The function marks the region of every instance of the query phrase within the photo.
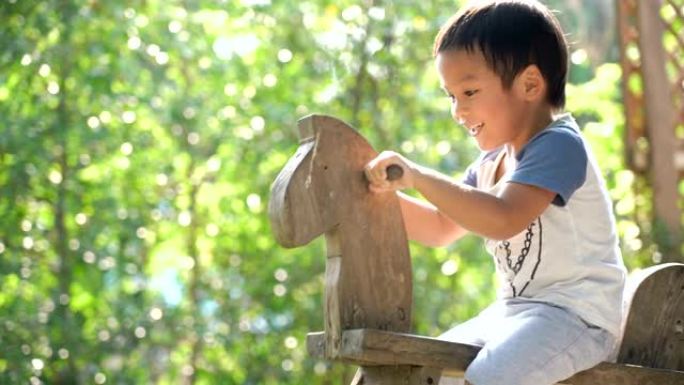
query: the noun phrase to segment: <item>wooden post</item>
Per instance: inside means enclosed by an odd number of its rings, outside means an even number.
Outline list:
[[[624,152],[627,165],[638,173],[645,173],[648,167],[648,152],[641,142],[646,136],[645,131],[643,90],[637,90],[630,87],[630,83],[637,79],[642,80],[642,73],[640,60],[638,56],[630,55],[629,50],[637,46],[639,37],[637,25],[637,0],[622,0],[616,2],[617,24],[618,36],[620,40],[620,61],[622,72],[622,95],[625,114]]]
[[[667,232],[657,240],[662,250],[664,262],[681,260],[681,212],[678,206],[679,197],[678,188],[678,171],[675,164],[675,155],[677,151],[677,143],[675,132],[676,114],[672,103],[671,86],[665,68],[665,55],[662,41],[665,28],[659,13],[663,2],[656,0],[638,1],[639,41],[643,74],[644,97],[646,106],[646,123],[651,152],[650,175],[653,188],[653,206],[656,232],[660,228]]]

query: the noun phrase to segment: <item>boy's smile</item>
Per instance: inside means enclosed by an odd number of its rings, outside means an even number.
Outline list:
[[[466,128],[469,135],[475,138],[481,150],[489,151],[507,144],[513,146],[512,150],[520,149],[536,132],[542,129],[552,121],[551,108],[544,102],[543,92],[539,98],[539,80],[530,86],[527,68],[517,76],[509,89],[505,88],[500,77],[488,66],[483,55],[478,51],[469,52],[463,49],[438,53],[436,63],[442,87],[451,99],[451,113],[454,120]]]
[[[484,126],[484,123],[480,123],[468,128],[468,132],[472,137],[476,137],[480,133]]]

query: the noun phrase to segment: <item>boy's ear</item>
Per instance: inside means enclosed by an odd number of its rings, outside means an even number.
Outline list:
[[[533,64],[531,64],[524,69],[518,76],[518,83],[519,90],[522,94],[523,98],[528,101],[536,101],[544,98],[546,94],[546,81],[537,66]]]

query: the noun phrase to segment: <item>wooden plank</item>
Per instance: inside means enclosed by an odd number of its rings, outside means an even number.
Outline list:
[[[349,363],[363,366],[384,365],[388,366],[397,365],[429,366],[448,370],[452,373],[463,372],[467,366],[475,357],[481,348],[477,346],[450,342],[433,338],[408,334],[369,329],[357,329],[343,331],[339,360]],[[307,347],[310,355],[317,357],[324,357],[325,350],[323,332],[307,334]]]
[[[378,366],[362,367],[356,374],[350,385],[396,385],[400,384],[417,385],[437,385],[440,383],[441,371],[435,368],[410,366]]]
[[[597,366],[589,370],[581,372],[566,380],[561,382],[561,384],[574,385],[594,385],[599,384],[622,385],[684,385],[684,372],[678,371],[650,368],[630,365],[609,363],[602,363]]]
[[[477,346],[450,342],[427,337],[368,329],[344,330],[338,360],[350,364],[368,367],[375,366],[391,367],[414,366],[428,366],[442,369],[444,377],[460,377],[481,348]],[[579,373],[560,383],[570,385],[617,384],[624,385],[684,385],[684,371],[657,369],[633,365],[609,363],[602,363],[595,367]],[[307,348],[311,356],[325,358],[325,337],[323,332],[307,334]]]

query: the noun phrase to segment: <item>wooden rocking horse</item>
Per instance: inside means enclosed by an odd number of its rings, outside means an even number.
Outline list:
[[[311,355],[362,366],[352,382],[357,385],[427,385],[452,383],[449,378],[459,377],[481,348],[411,334],[412,274],[407,239],[397,196],[392,193],[370,194],[362,169],[377,154],[364,138],[344,122],[328,116],[312,115],[299,120],[300,146],[273,183],[269,211],[273,231],[278,242],[285,247],[302,247],[321,234],[325,235],[327,252],[325,282],[324,332],[309,333],[306,346]],[[628,312],[618,363],[604,363],[565,380],[563,384],[675,385],[684,383],[684,264],[664,264],[647,269],[630,282],[625,306]]]

